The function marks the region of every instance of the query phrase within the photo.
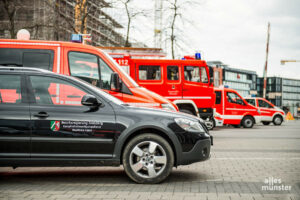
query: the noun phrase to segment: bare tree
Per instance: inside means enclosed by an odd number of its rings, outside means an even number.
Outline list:
[[[125,43],[124,46],[126,47],[130,47],[131,45],[129,40],[130,38],[130,33],[132,28],[133,28],[132,24],[134,20],[141,16],[147,17],[148,15],[148,10],[143,9],[139,9],[132,7],[131,7],[133,0],[116,0],[114,3],[114,1],[111,3],[115,4],[120,3],[124,6],[126,13],[127,18],[126,29]]]
[[[193,22],[192,22],[188,19],[184,17],[184,13],[188,12],[188,8],[191,8],[196,3],[192,0],[185,1],[183,0],[164,0],[166,1],[168,6],[165,8],[165,12],[170,14],[166,17],[167,22],[165,23],[165,27],[164,29],[167,35],[166,36],[166,40],[170,40],[170,44],[172,59],[175,59],[176,55],[176,51],[175,53],[176,48],[182,49],[181,45],[177,42],[179,41],[177,40],[184,41],[184,37],[180,36],[184,35],[184,31],[182,27],[178,27],[178,20],[179,20],[183,23],[187,22],[191,24],[192,26]]]

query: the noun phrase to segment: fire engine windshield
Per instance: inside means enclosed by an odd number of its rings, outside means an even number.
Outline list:
[[[134,87],[140,87],[128,74],[124,71],[114,59],[105,52],[104,52],[100,50],[98,51],[101,51],[104,55],[105,53],[105,55],[114,65],[118,67],[118,68],[126,77],[132,84]]]

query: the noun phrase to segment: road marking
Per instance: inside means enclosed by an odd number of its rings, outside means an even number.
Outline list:
[[[213,157],[210,159],[226,160],[300,160],[300,157],[283,158],[264,158],[266,157],[262,158],[254,157],[246,158],[242,157],[238,157],[234,158],[236,157],[220,158],[213,158]]]

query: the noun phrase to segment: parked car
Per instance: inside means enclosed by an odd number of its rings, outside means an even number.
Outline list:
[[[182,113],[151,108],[144,108],[131,106],[82,80],[72,77],[53,73],[45,70],[22,67],[0,67],[0,166],[20,167],[25,166],[116,166],[123,165],[126,173],[132,180],[138,183],[158,183],[167,178],[174,166],[185,165],[209,159],[212,139],[205,125],[196,117]]]
[[[284,120],[285,122],[285,112],[281,109],[277,107],[270,102],[263,98],[257,97],[248,97],[244,99],[250,104],[260,109],[261,115],[261,120],[264,125],[268,125],[272,122],[275,125],[281,125]]]
[[[223,119],[223,124],[226,125],[226,124],[231,125],[238,128],[238,127],[242,126],[245,128],[252,128],[255,123],[257,123],[256,124],[261,122],[260,110],[257,108],[249,104],[239,95],[237,91],[229,88],[215,88],[216,98],[215,106],[216,110],[216,112],[220,114]]]

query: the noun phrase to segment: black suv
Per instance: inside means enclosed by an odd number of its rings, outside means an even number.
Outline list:
[[[0,67],[0,166],[10,166],[14,167],[29,166],[118,166],[122,164],[128,176],[137,183],[158,183],[165,179],[170,173],[173,166],[184,165],[206,160],[210,157],[210,147],[212,143],[212,138],[209,134],[204,124],[200,122],[198,118],[180,113],[156,109],[132,107],[116,98],[85,82],[76,78],[55,74],[51,72],[39,69],[11,67]]]

